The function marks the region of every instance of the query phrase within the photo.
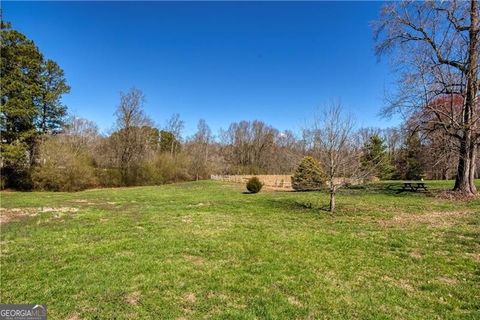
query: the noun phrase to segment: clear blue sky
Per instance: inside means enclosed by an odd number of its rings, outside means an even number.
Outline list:
[[[119,92],[134,86],[142,90],[147,98],[146,111],[157,124],[162,125],[172,113],[179,113],[186,122],[186,135],[193,133],[198,119],[205,118],[214,131],[221,127],[225,128],[233,121],[260,119],[282,130],[287,129],[298,130],[318,108],[331,99],[340,98],[348,110],[355,114],[361,126],[385,127],[397,123],[380,118],[378,114],[383,105],[384,93],[391,85],[392,80],[387,61],[378,62],[373,50],[374,44],[369,22],[377,17],[381,6],[380,2],[135,2],[3,2],[3,16],[17,29],[33,39],[45,56],[58,62],[64,70],[72,91],[63,98],[71,112],[95,121],[104,132],[113,127],[114,119],[113,114],[119,99]]]

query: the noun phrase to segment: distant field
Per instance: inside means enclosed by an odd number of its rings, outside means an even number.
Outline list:
[[[327,193],[264,192],[257,194],[244,194],[242,185],[211,181],[203,181],[162,186],[91,190],[77,193],[17,192],[1,192],[2,210],[0,272],[0,303],[46,303],[50,319],[189,319],[193,318],[242,319],[480,319],[480,201],[454,202],[435,196],[438,190],[451,188],[453,181],[427,182],[434,193],[396,193],[400,182],[383,182],[361,189],[343,190],[337,198],[338,213],[331,215],[326,211]]]

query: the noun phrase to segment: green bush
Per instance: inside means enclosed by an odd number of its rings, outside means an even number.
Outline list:
[[[246,185],[247,190],[252,193],[257,193],[262,189],[263,185],[260,180],[256,177],[253,177],[249,179]]]
[[[324,175],[317,161],[312,157],[306,156],[298,166],[292,178],[292,188],[297,191],[308,191],[317,190],[321,189],[325,182]]]

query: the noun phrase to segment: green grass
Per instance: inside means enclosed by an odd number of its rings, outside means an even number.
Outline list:
[[[1,194],[2,214],[41,212],[35,216],[24,216],[1,226],[1,303],[46,303],[50,319],[168,319],[173,318],[256,319],[480,319],[480,201],[454,202],[422,193],[397,193],[391,182],[373,185],[363,189],[342,191],[337,198],[338,213],[332,215],[325,211],[328,196],[324,193],[262,192],[258,194],[243,194],[242,186],[209,181],[161,186],[94,190],[75,193],[32,192],[28,193],[5,192]],[[435,189],[449,187],[452,182],[428,182]],[[78,212],[68,212],[69,208],[77,208]]]

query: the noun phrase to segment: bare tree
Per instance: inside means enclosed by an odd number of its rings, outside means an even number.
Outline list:
[[[205,120],[201,119],[198,123],[197,127],[197,131],[188,144],[188,152],[190,156],[191,166],[195,179],[198,180],[201,178],[207,178],[210,171],[209,155],[210,145],[213,139],[211,131],[208,125]]]
[[[112,134],[110,138],[112,141],[116,153],[117,165],[119,166],[123,184],[129,184],[132,182],[131,172],[132,168],[139,164],[145,154],[148,145],[145,140],[146,139],[144,127],[152,127],[152,122],[145,114],[143,108],[145,98],[143,93],[138,89],[132,88],[129,92],[120,94],[120,103],[115,113],[117,126],[117,131]]]
[[[425,152],[429,155],[426,159],[429,177],[433,179],[451,179],[454,175],[454,171],[458,162],[458,154],[456,151],[459,147],[455,145],[457,141],[453,140],[437,131],[429,135],[426,140],[425,148]]]
[[[312,126],[305,135],[309,137],[314,156],[319,159],[327,176],[327,182],[330,196],[329,209],[333,213],[335,209],[335,196],[338,189],[346,184],[354,182],[354,180],[362,178],[365,174],[362,172],[360,160],[360,149],[353,139],[354,122],[351,117],[342,114],[342,105],[338,102],[331,102],[320,116],[315,116]]]
[[[292,173],[303,158],[303,150],[301,142],[299,142],[292,131],[287,130],[278,133],[275,140],[274,145],[273,151],[271,157],[270,172],[278,174],[288,174]]]
[[[401,73],[399,92],[385,112],[389,113],[397,111],[405,112],[409,115],[416,113],[417,129],[429,133],[440,130],[452,140],[456,140],[458,163],[454,190],[467,194],[477,194],[474,182],[477,151],[480,140],[480,109],[478,101],[479,83],[478,74],[479,38],[479,9],[477,0],[463,1],[427,1],[423,2],[405,1],[388,3],[383,8],[380,19],[374,23],[375,33],[377,40],[377,52],[379,56],[389,52],[396,53],[394,61]],[[460,105],[456,102],[460,97]]]
[[[75,145],[79,145],[93,147],[98,139],[99,137],[98,126],[94,122],[84,118],[73,116],[67,121],[64,132],[65,135],[72,137],[72,143]]]
[[[181,136],[184,126],[184,121],[182,120],[181,119],[179,114],[175,112],[167,122],[165,130],[173,135],[174,140],[181,142]],[[171,155],[173,156],[179,150],[175,150],[179,147],[177,143],[171,143]]]
[[[278,134],[277,130],[261,121],[256,120],[254,121],[241,121],[237,123],[232,123],[227,130],[221,133],[221,137],[224,147],[223,151],[227,162],[231,165],[231,171],[238,174],[257,174],[263,172],[269,172],[269,168],[274,150],[275,138]]]

